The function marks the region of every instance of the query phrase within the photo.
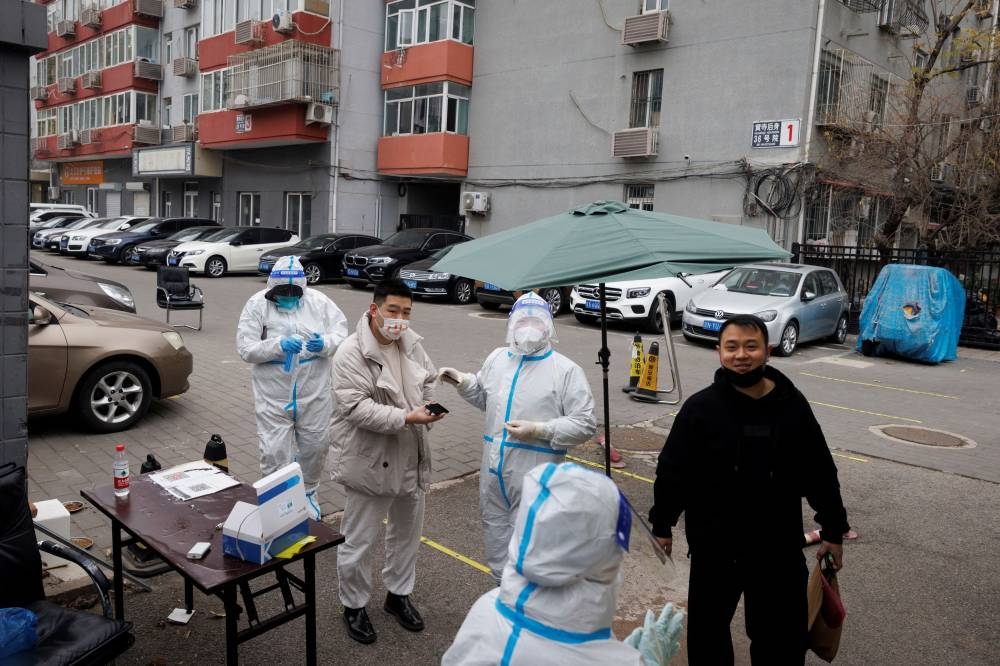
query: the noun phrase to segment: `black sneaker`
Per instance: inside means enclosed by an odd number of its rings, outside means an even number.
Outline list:
[[[359,642],[365,644],[370,644],[376,641],[377,635],[370,621],[365,608],[355,609],[345,607],[343,617],[350,637]]]
[[[410,601],[407,595],[396,595],[388,592],[386,598],[384,605],[384,610],[389,613],[395,616],[401,626],[409,631],[418,632],[424,630],[424,623],[420,614]]]

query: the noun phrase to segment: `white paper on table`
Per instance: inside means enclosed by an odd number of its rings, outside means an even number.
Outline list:
[[[237,480],[213,466],[209,465],[203,461],[196,461],[179,465],[164,471],[149,475],[151,480],[175,497],[182,500],[188,500],[214,493],[240,484]]]

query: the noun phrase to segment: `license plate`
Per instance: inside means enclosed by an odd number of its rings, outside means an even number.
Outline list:
[[[711,331],[716,332],[720,330],[723,322],[719,321],[711,320],[704,320],[702,327],[707,331]]]
[[[484,285],[484,289],[491,291],[500,291],[500,288],[498,286],[491,283],[485,283]]]
[[[359,272],[358,269],[354,268],[346,268],[345,271],[348,276],[355,277],[359,276]]]
[[[269,273],[271,269],[271,265],[269,263],[263,262],[261,264],[260,262],[258,269],[260,272]]]
[[[416,289],[417,287],[417,282],[413,280],[404,280],[403,282],[408,288],[412,289]]]
[[[172,266],[176,266],[179,260],[175,257],[169,257],[167,260],[167,265]]]
[[[586,299],[585,302],[585,308],[589,310],[600,310],[600,304],[598,300]]]
[[[128,259],[130,263],[138,264],[139,262],[139,256],[138,254],[133,252],[129,254]]]

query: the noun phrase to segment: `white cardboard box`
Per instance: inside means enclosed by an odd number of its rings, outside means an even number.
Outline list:
[[[238,501],[225,522],[223,532],[223,550],[225,554],[260,564],[270,559],[309,534],[308,515],[302,473],[298,463],[292,463],[253,484],[258,496],[258,506]]]

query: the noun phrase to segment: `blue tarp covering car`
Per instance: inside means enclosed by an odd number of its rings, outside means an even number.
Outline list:
[[[889,264],[882,269],[866,298],[861,315],[857,349],[865,355],[894,356],[930,363],[955,360],[959,336],[962,329],[966,296],[964,288],[957,278],[947,269],[915,265]]]

